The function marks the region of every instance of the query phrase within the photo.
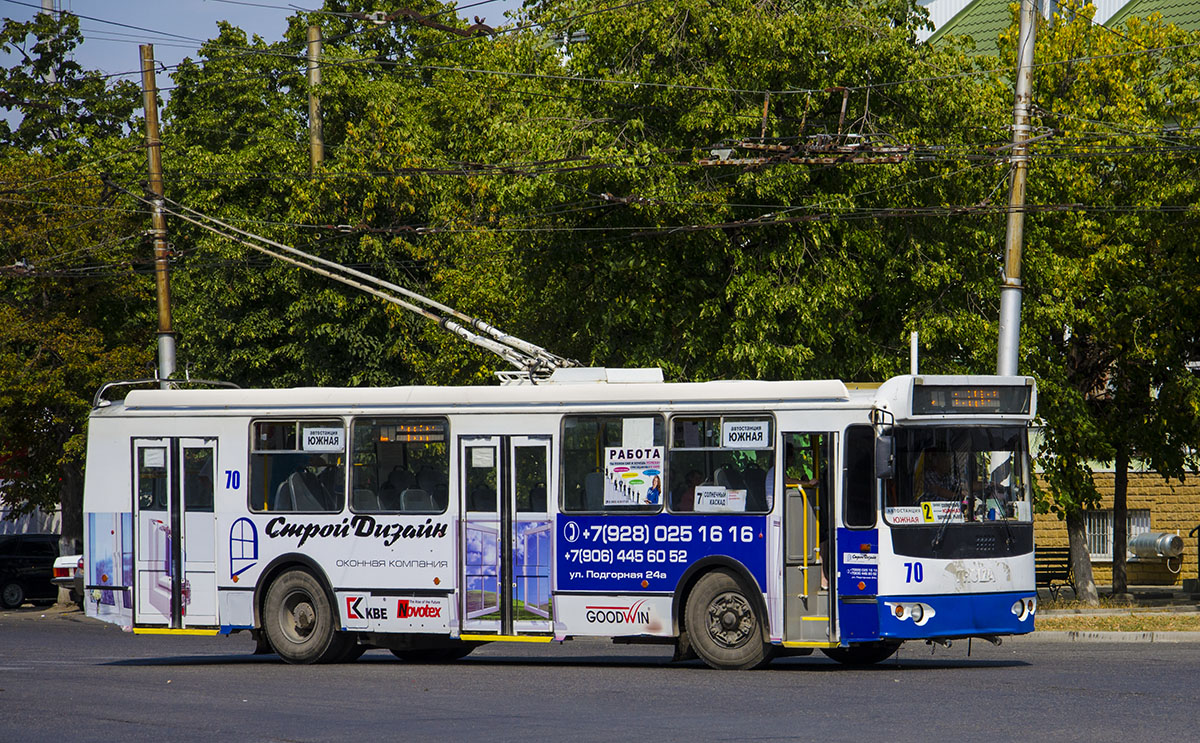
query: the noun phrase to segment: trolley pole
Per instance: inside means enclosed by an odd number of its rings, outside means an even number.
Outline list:
[[[158,325],[158,377],[162,388],[166,389],[176,367],[175,340],[171,318],[169,270],[166,223],[163,208],[164,193],[161,162],[161,141],[159,136],[157,94],[153,45],[147,44],[139,46],[140,52],[149,177],[148,186],[153,199],[152,216],[152,232],[154,243]]]
[[[1021,269],[1026,181],[1029,156],[1027,143],[1030,133],[1030,114],[1032,91],[1032,76],[1037,16],[1037,0],[1021,0],[1020,7],[1012,151],[1010,159],[1011,167],[1010,197],[1007,221],[1004,267],[1000,296],[1000,306],[997,373],[1001,375],[1016,375],[1018,370],[1022,291]]]
[[[315,92],[321,81],[319,64],[322,40],[321,31],[318,25],[309,25],[307,32],[307,71],[310,135],[310,161],[311,172],[315,174],[323,161],[323,137],[320,101]]]

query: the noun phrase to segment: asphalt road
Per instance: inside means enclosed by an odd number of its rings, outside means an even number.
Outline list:
[[[1121,741],[1194,740],[1200,721],[1200,643],[1075,643],[1016,638],[997,648],[981,642],[933,651],[923,644],[904,646],[897,658],[870,669],[843,668],[820,655],[779,660],[762,672],[715,672],[697,663],[671,664],[665,647],[622,646],[591,640],[554,645],[490,645],[460,662],[443,666],[404,664],[385,651],[371,651],[353,664],[291,667],[272,656],[253,656],[250,637],[137,637],[70,611],[27,609],[0,613],[0,741],[282,741],[365,740],[612,741],[794,740],[799,741]]]

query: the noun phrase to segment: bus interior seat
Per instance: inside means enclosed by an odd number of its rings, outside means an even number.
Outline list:
[[[401,500],[402,510],[409,511],[430,511],[434,509],[434,504],[431,495],[423,489],[411,488],[401,492]]]
[[[729,466],[722,466],[717,469],[714,474],[714,480],[716,485],[724,487],[728,490],[739,490],[746,489],[746,486],[739,471]]]
[[[586,474],[584,479],[585,491],[585,497],[584,510],[597,511],[603,510],[604,504],[604,475],[597,471]]]
[[[392,488],[384,487],[378,492],[379,509],[383,511],[397,511],[402,510],[402,491]]]
[[[476,486],[469,494],[468,499],[468,510],[472,511],[495,512],[497,503],[496,493],[494,489],[484,485]]]
[[[331,499],[327,495],[324,488],[313,474],[307,470],[300,470],[291,474],[277,490],[272,510],[295,511],[327,511],[332,510]]]
[[[766,472],[752,464],[741,472],[747,493],[747,511],[763,511],[767,510],[766,495]]]
[[[389,474],[383,487],[388,487],[394,489],[398,494],[405,490],[416,486],[416,482],[414,476],[401,465],[396,465]]]
[[[447,486],[447,480],[446,474],[425,463],[420,468],[416,476],[416,487],[429,493],[436,493],[440,486]]]
[[[445,510],[448,506],[449,497],[448,492],[448,484],[439,482],[435,486],[432,494],[436,510]]]
[[[365,488],[354,488],[352,495],[352,505],[355,511],[376,511],[380,510],[380,505],[379,498],[373,490]]]

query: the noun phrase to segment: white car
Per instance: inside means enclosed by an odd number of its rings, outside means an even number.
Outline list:
[[[84,560],[82,555],[68,555],[58,557],[53,564],[53,574],[52,581],[55,585],[68,588],[70,592],[70,599],[82,609],[84,596],[83,582],[84,568]]]

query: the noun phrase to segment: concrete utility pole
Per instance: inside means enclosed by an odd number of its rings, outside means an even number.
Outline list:
[[[153,45],[146,44],[139,47],[140,51],[149,177],[149,190],[153,197],[152,220],[152,231],[154,242],[158,321],[158,375],[161,387],[166,389],[176,366],[175,339],[172,329],[170,298],[169,267],[165,216],[163,210],[163,183],[161,163],[161,141],[159,135],[157,93]]]
[[[310,131],[310,149],[311,171],[314,175],[323,161],[323,138],[321,113],[319,97],[315,93],[315,89],[321,84],[319,62],[321,54],[321,44],[322,40],[320,28],[315,25],[309,25],[307,36],[307,71]]]
[[[41,3],[42,12],[57,17],[56,0],[42,0]],[[56,75],[53,69],[49,69],[44,77],[47,83],[54,84],[56,81]]]
[[[1010,193],[1005,249],[1004,272],[1001,287],[997,371],[1001,375],[1015,375],[1018,371],[1018,365],[1022,294],[1021,268],[1026,179],[1029,155],[1027,143],[1030,137],[1030,114],[1032,90],[1032,75],[1037,17],[1037,0],[1021,0],[1020,8],[1015,93]]]

